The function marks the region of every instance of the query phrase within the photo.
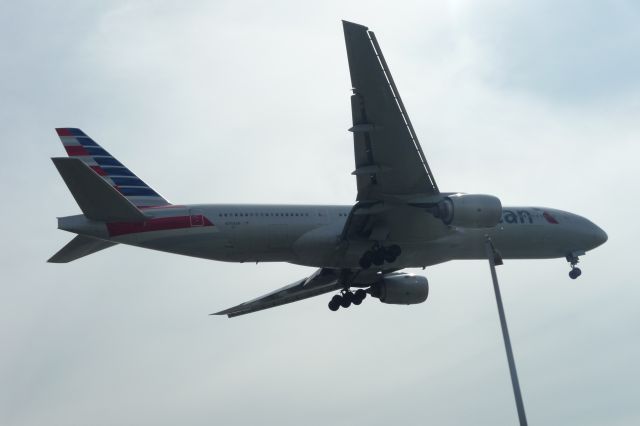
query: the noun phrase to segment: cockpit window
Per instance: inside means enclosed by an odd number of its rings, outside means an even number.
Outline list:
[[[552,224],[559,224],[558,220],[553,216],[549,213],[545,211],[544,213],[543,211],[543,216],[547,221],[548,222]]]

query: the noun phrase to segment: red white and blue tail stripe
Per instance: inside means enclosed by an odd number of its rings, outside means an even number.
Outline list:
[[[56,128],[57,132],[69,157],[79,158],[138,208],[169,205],[170,203],[140,179],[126,167],[82,131],[76,128]]]

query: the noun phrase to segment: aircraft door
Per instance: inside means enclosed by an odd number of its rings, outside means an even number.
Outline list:
[[[189,212],[190,216],[189,218],[191,227],[199,227],[204,226],[205,222],[205,218],[203,213],[201,210],[197,209],[190,209]]]

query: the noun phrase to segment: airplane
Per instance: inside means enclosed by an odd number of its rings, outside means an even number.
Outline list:
[[[56,128],[68,156],[51,159],[83,213],[58,219],[58,228],[78,235],[47,261],[54,263],[66,263],[118,244],[123,244],[206,259],[230,262],[285,262],[317,268],[311,275],[265,295],[214,314],[234,317],[329,293],[335,293],[327,305],[331,311],[361,304],[368,294],[386,304],[410,305],[425,302],[430,289],[426,277],[401,271],[406,268],[423,268],[452,260],[487,259],[485,244],[490,242],[497,265],[504,259],[541,259],[564,258],[570,263],[570,278],[575,279],[582,274],[577,265],[580,256],[606,242],[607,234],[588,219],[569,212],[543,207],[503,207],[500,199],[492,195],[440,191],[420,144],[374,33],[364,26],[343,20],[343,26],[353,93],[350,98],[355,162],[356,200],[353,205],[172,204],[78,128]]]

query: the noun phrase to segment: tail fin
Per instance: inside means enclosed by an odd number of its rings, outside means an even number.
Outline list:
[[[118,243],[98,239],[86,236],[78,235],[55,254],[47,261],[50,263],[67,263],[80,258],[110,247]]]
[[[155,206],[170,205],[168,201],[151,188],[81,130],[76,128],[57,128],[56,131],[70,157],[79,159],[138,208]]]
[[[77,158],[53,158],[52,160],[79,206],[87,218],[99,221],[109,222],[116,221],[142,221],[147,218],[141,211],[111,185],[90,169],[87,165]]]

